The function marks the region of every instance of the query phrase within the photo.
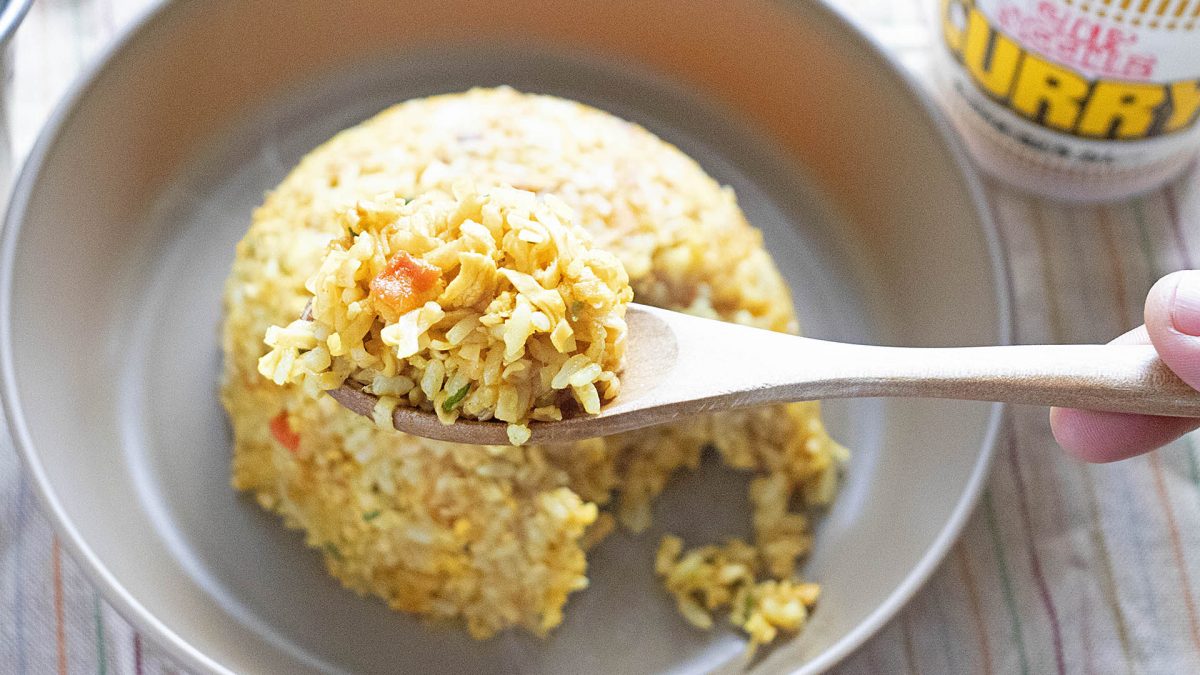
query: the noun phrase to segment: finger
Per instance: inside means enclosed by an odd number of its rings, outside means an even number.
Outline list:
[[[1070,454],[1084,461],[1098,463],[1117,461],[1145,453],[1172,442],[1186,433],[1200,427],[1200,420],[1188,418],[1166,417],[1054,408],[1049,415],[1055,440]]]
[[[1155,284],[1148,295],[1145,310],[1146,327],[1149,338],[1164,363],[1191,387],[1200,389],[1200,271],[1183,271],[1168,275]]]
[[[1060,446],[1079,459],[1090,462],[1111,462],[1139,455],[1171,442],[1189,431],[1200,427],[1200,420],[1068,409],[1053,408],[1050,415],[1052,431]],[[1149,344],[1150,338],[1146,325],[1142,325],[1116,338],[1111,344]]]

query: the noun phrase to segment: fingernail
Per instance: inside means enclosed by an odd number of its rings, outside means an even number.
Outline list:
[[[1191,271],[1181,274],[1172,299],[1170,313],[1172,324],[1177,331],[1192,336],[1200,336],[1200,271]]]

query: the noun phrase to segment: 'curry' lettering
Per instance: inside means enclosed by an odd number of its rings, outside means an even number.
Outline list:
[[[1160,85],[1100,81],[1095,84],[1085,113],[1081,116],[1077,130],[1078,135],[1112,139],[1129,139],[1144,138],[1150,134],[1166,96],[1166,90]]]
[[[1026,56],[1011,98],[1011,107],[1023,116],[1045,126],[1069,132],[1075,124],[1088,94],[1088,82],[1071,71],[1031,54]]]
[[[1181,130],[1195,124],[1200,114],[1200,80],[1190,80],[1173,83],[1170,88],[1171,106],[1171,113],[1164,126],[1164,132],[1169,133]]]
[[[1122,140],[1137,140],[1181,131],[1190,127],[1200,118],[1200,80],[1186,80],[1162,84],[1110,79],[1089,79],[1080,73],[1027,49],[995,26],[971,0],[943,0],[942,29],[947,47],[961,62],[979,89],[1020,116],[1047,128],[1087,138]]]
[[[980,87],[995,97],[1002,98],[1009,94],[1022,52],[1016,43],[989,25],[986,17],[978,10],[970,10],[964,44],[963,56],[966,67]]]

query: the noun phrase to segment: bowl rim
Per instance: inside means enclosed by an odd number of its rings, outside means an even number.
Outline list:
[[[43,512],[47,514],[57,534],[90,581],[121,616],[188,668],[215,673],[233,673],[214,659],[199,650],[150,612],[115,578],[87,544],[60,503],[34,447],[20,404],[15,376],[11,327],[15,256],[32,189],[52,148],[58,143],[62,129],[117,55],[129,48],[142,33],[184,4],[175,0],[155,0],[141,10],[77,76],[45,122],[14,183],[0,229],[0,400],[11,440],[33,485]],[[991,264],[998,325],[997,344],[1012,344],[1014,331],[1013,290],[1007,255],[978,171],[969,160],[961,140],[928,90],[875,38],[855,23],[846,11],[825,0],[808,4],[810,8],[823,13],[842,38],[855,42],[880,70],[897,79],[905,95],[923,111],[943,149],[960,173],[982,229]],[[976,506],[988,477],[1007,405],[992,404],[977,461],[950,516],[927,550],[895,589],[869,615],[844,636],[793,671],[794,675],[810,675],[827,671],[853,653],[894,617],[925,584],[953,546]],[[0,11],[0,44],[9,39],[33,0],[10,0]],[[797,5],[803,0],[772,0],[783,5]]]
[[[32,5],[33,0],[5,0],[0,7],[0,45],[7,44],[13,37]]]
[[[858,41],[869,55],[899,80],[906,95],[922,109],[963,179],[981,225],[990,260],[998,324],[997,345],[1014,344],[1016,319],[1013,303],[1015,293],[1008,254],[979,170],[967,153],[964,142],[929,88],[872,34],[859,25],[847,11],[829,0],[819,0],[815,3],[834,18],[849,39]],[[832,668],[862,646],[896,616],[925,585],[958,540],[970,517],[975,511],[989,477],[1003,423],[1008,413],[1008,404],[993,403],[978,458],[964,489],[963,494],[940,533],[904,579],[879,606],[852,630],[815,658],[794,671],[792,675],[816,675]]]

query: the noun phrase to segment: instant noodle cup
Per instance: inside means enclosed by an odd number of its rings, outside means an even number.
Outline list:
[[[938,79],[950,113],[982,169],[1018,187],[1061,199],[1095,201],[1117,199],[1156,188],[1182,172],[1196,155],[1200,133],[1200,0],[942,0],[938,21],[942,49],[938,50]]]

